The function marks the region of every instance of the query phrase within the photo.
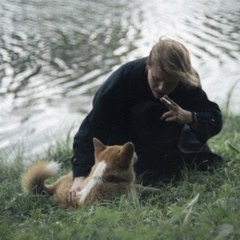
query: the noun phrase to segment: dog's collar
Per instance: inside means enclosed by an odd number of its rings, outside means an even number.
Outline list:
[[[102,180],[103,180],[103,182],[115,183],[128,182],[126,180],[120,177],[115,176],[111,175],[107,176],[104,176]]]

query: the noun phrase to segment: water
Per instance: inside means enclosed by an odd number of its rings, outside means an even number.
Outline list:
[[[160,36],[167,36],[178,40],[186,45],[190,52],[193,64],[200,75],[203,87],[210,98],[223,107],[229,97],[229,91],[231,91],[231,110],[240,114],[240,99],[237,95],[240,89],[240,0],[223,1],[183,0],[151,0],[147,1],[141,0],[91,0],[1,0],[0,7],[0,100],[0,151],[13,153],[23,142],[26,152],[34,154],[65,135],[68,130],[72,127],[72,135],[76,132],[82,120],[90,109],[93,96],[97,89],[106,79],[113,70],[123,63],[138,58],[147,56],[152,46]]]

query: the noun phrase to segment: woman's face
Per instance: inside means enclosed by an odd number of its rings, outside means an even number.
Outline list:
[[[177,86],[179,82],[179,80],[173,79],[170,77],[160,69],[158,67],[158,69],[154,67],[149,67],[148,70],[148,82],[151,90],[155,98],[159,99],[163,97],[165,95],[167,95],[174,91]]]

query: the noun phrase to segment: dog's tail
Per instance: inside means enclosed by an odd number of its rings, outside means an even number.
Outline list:
[[[44,181],[52,176],[59,170],[60,166],[60,164],[55,162],[40,162],[35,164],[31,167],[23,174],[22,179],[22,186],[25,192],[30,193],[38,194],[47,193],[51,195],[52,194],[54,190],[51,186],[52,185],[45,186]]]

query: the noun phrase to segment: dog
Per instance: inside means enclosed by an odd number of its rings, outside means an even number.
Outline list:
[[[94,137],[93,139],[95,162],[88,177],[84,181],[84,188],[79,192],[77,194],[76,200],[74,205],[77,207],[81,207],[92,204],[96,202],[110,200],[120,197],[124,195],[132,199],[137,199],[137,191],[140,191],[145,194],[149,194],[159,192],[159,189],[145,187],[135,184],[136,176],[134,170],[134,164],[136,160],[135,148],[132,142],[128,142],[123,145],[106,146],[101,141]],[[49,185],[44,183],[46,179],[54,175],[60,168],[60,164],[53,162],[39,162],[28,169],[22,176],[22,186],[25,192],[37,194],[46,193],[52,196],[57,205],[62,208],[69,208],[71,205],[68,200],[68,194],[73,182],[73,177],[72,172],[59,178],[60,179]]]

